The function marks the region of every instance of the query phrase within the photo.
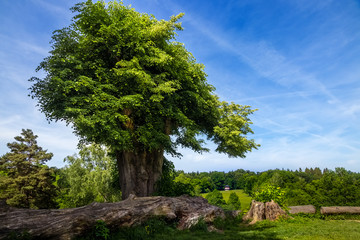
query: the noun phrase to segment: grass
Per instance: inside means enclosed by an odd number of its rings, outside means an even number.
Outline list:
[[[251,197],[250,197],[242,190],[231,190],[229,191],[219,191],[221,192],[223,196],[225,201],[227,202],[231,193],[234,192],[237,194],[240,200],[241,204],[241,210],[249,209],[251,202]],[[205,196],[208,194],[206,193],[200,195],[205,198]]]
[[[157,218],[151,219],[139,226],[128,228],[124,228],[113,230],[109,237],[103,238],[83,237],[78,239],[89,240],[89,239],[126,240],[143,240],[147,239],[152,240],[200,240],[204,239],[211,240],[219,239],[228,240],[241,240],[245,239],[260,240],[329,240],[333,239],[339,240],[360,239],[360,215],[342,215],[326,216],[318,214],[313,215],[309,214],[305,214],[295,216],[289,219],[283,219],[275,222],[271,222],[266,220],[252,225],[242,222],[241,218],[235,219],[215,219],[214,226],[222,232],[210,232],[206,231],[207,225],[201,220],[196,226],[191,229],[181,231],[176,229],[177,222],[168,222],[162,218]],[[241,190],[233,190],[229,191],[221,191],[226,201],[233,191],[239,196],[243,210],[250,207],[251,198]],[[201,195],[205,197],[206,193]]]
[[[222,233],[210,232],[204,231],[203,227],[199,226],[192,230],[179,231],[174,228],[168,228],[165,230],[153,229],[154,232],[150,235],[146,233],[140,234],[138,238],[134,231],[129,235],[118,235],[114,238],[110,239],[150,239],[165,240],[169,239],[174,240],[198,240],[205,239],[210,240],[214,239],[235,240],[248,239],[259,240],[263,240],[267,239],[272,240],[288,239],[299,240],[322,240],[335,239],[339,240],[356,239],[360,239],[360,222],[348,220],[329,220],[296,218],[294,219],[275,222],[263,221],[251,226],[241,223],[226,223]]]

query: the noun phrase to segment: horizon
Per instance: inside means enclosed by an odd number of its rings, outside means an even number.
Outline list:
[[[230,158],[225,155],[214,152],[215,144],[207,142],[210,153],[198,154],[188,149],[178,149],[183,156],[181,160],[167,155],[168,160],[173,161],[176,169],[186,172],[232,171],[242,169],[258,172],[276,169],[302,169],[314,167],[333,169],[340,166],[351,172],[360,172],[360,68],[360,3],[354,0],[328,1],[299,0],[288,2],[277,0],[270,2],[265,0],[251,1],[202,1],[190,2],[183,0],[123,0],[125,5],[131,5],[138,12],[152,14],[158,19],[167,19],[183,11],[185,15],[181,20],[184,30],[179,32],[176,40],[183,43],[199,62],[205,65],[208,82],[216,88],[215,92],[222,100],[250,106],[257,110],[251,117],[254,134],[247,137],[262,145],[258,149],[246,154],[246,158]],[[79,1],[53,0],[33,0],[18,2],[0,1],[0,58],[2,86],[0,90],[0,156],[8,152],[7,143],[14,141],[14,137],[20,135],[22,129],[31,129],[37,137],[39,146],[55,154],[48,166],[62,167],[64,157],[77,153],[78,139],[64,122],[49,122],[36,106],[36,101],[28,97],[30,84],[28,80],[33,76],[42,77],[44,73],[34,71],[51,49],[49,42],[53,31],[68,26],[73,16],[69,8]]]

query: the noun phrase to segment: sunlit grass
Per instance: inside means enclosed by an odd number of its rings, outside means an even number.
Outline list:
[[[221,192],[223,196],[225,201],[227,202],[231,193],[234,192],[237,194],[240,200],[241,204],[241,208],[242,210],[247,209],[249,209],[251,201],[251,197],[246,194],[243,190],[231,190],[229,191],[219,191]],[[206,193],[200,195],[205,198],[205,196],[208,194]]]
[[[275,222],[263,221],[254,225],[250,225],[236,221],[223,224],[225,227],[221,233],[213,232],[208,232],[199,227],[195,230],[186,230],[180,231],[173,227],[167,227],[165,231],[164,226],[163,227],[155,229],[153,233],[150,237],[143,229],[144,234],[140,235],[141,226],[134,229],[132,233],[125,236],[117,235],[109,239],[125,239],[129,240],[134,239],[159,239],[180,240],[205,239],[210,240],[214,239],[235,240],[247,239],[260,240],[278,240],[282,239],[303,240],[319,240],[338,239],[336,240],[360,239],[360,222],[348,220],[326,220],[307,218],[296,217],[292,219]]]

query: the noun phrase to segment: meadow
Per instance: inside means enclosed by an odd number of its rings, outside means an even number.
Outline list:
[[[201,221],[195,226],[188,230],[178,231],[175,222],[167,222],[162,219],[152,219],[139,226],[130,228],[124,228],[110,235],[108,239],[122,239],[131,240],[150,239],[165,240],[169,239],[174,240],[200,240],[205,239],[210,240],[214,239],[235,240],[249,239],[256,240],[278,240],[282,239],[311,240],[325,240],[332,239],[337,240],[360,239],[360,215],[340,215],[328,216],[317,214],[302,214],[298,215],[294,215],[289,218],[271,222],[267,220],[259,222],[253,225],[249,225],[241,220],[241,216],[235,219],[215,219],[214,226],[220,231],[210,232],[207,231],[207,225]],[[242,190],[231,190],[229,191],[221,191],[226,202],[229,198],[230,194],[234,191],[238,196],[241,203],[241,210],[248,210],[252,199]],[[204,198],[207,194],[206,193],[201,195]]]
[[[357,215],[354,220],[346,216],[347,220],[320,219],[319,216],[295,216],[294,218],[272,222],[266,220],[253,225],[249,225],[240,221],[239,219],[235,220],[216,221],[215,226],[222,231],[218,232],[210,232],[206,231],[206,224],[201,222],[190,230],[186,230],[180,231],[176,229],[174,224],[168,223],[162,220],[152,220],[140,226],[132,228],[124,229],[112,235],[107,239],[120,239],[133,240],[148,239],[165,240],[169,239],[174,240],[200,240],[205,239],[210,240],[214,239],[235,240],[249,239],[254,240],[279,240],[283,239],[310,240],[324,240],[333,239],[339,240],[360,239],[360,221]]]
[[[234,192],[236,193],[239,198],[241,205],[241,210],[246,210],[250,208],[251,201],[251,197],[242,190],[238,189],[237,190],[221,191],[220,191],[222,194],[225,201],[227,202],[231,193]],[[205,198],[208,193],[203,193],[205,194],[201,194],[201,196]]]

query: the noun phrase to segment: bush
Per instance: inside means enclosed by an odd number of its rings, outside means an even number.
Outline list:
[[[116,239],[123,240],[121,239],[132,240],[155,239],[157,239],[157,236],[165,234],[169,234],[171,232],[176,230],[176,229],[173,223],[166,222],[166,220],[162,217],[154,217],[149,219],[145,222],[140,225],[131,227],[124,227],[120,229],[117,233],[113,235],[112,239]]]
[[[216,189],[214,191],[207,194],[205,198],[208,200],[209,204],[215,205],[221,207],[225,205],[226,203],[221,192]]]
[[[241,208],[241,204],[239,198],[235,192],[232,192],[230,195],[227,203],[230,209],[233,210],[240,210]]]
[[[192,231],[208,231],[207,229],[207,225],[205,221],[201,218],[195,225],[191,226],[189,230]]]
[[[101,220],[98,220],[92,230],[90,231],[86,234],[75,239],[82,240],[92,240],[94,239],[105,240],[109,239],[110,235],[110,231],[107,226],[105,222]]]
[[[175,167],[173,163],[165,158],[164,159],[162,169],[162,175],[161,179],[157,182],[156,186],[157,188],[157,192],[153,194],[156,196],[163,196],[174,197],[184,195],[194,196],[195,192],[194,187],[190,184],[180,182],[176,182],[174,181],[175,177]]]
[[[269,202],[272,200],[277,203],[281,206],[284,206],[285,197],[285,191],[281,190],[281,188],[270,185],[267,185],[264,187],[259,191],[255,192],[254,197],[254,198],[256,201],[265,202]]]

